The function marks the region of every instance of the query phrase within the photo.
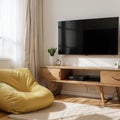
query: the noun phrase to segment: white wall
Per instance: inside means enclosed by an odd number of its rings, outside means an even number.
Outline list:
[[[44,51],[43,56],[43,65],[49,65],[49,56],[47,52],[47,49],[51,47],[57,47],[58,45],[58,29],[57,22],[61,20],[80,19],[104,17],[116,17],[116,16],[120,17],[120,0],[43,0],[43,24],[44,34],[43,50]],[[117,61],[119,57],[117,56],[58,56],[58,58],[62,59],[64,65],[70,65],[85,66],[104,67],[114,67],[114,61]],[[75,91],[79,93],[81,90],[85,92],[88,92],[88,87],[87,89],[83,87],[78,86],[74,87],[73,85],[64,85],[63,90],[64,92],[69,91],[71,91],[71,93]],[[77,88],[75,89],[73,91],[73,88]],[[92,87],[91,90],[92,92]]]

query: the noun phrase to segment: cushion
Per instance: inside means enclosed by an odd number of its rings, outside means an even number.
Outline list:
[[[16,114],[24,113],[33,111],[42,109],[46,107],[47,107],[53,103],[54,98],[52,93],[46,88],[42,86],[38,83],[36,81],[32,75],[29,69],[25,68],[21,69],[14,70],[12,69],[0,70],[0,109],[5,111],[8,112]]]

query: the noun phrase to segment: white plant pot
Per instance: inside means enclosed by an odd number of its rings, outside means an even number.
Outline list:
[[[54,56],[50,56],[50,64],[51,66],[55,65],[55,57]]]

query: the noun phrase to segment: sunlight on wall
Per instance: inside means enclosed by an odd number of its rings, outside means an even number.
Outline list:
[[[107,58],[106,57],[98,56],[64,56],[62,57],[63,65],[73,66],[88,67],[102,67],[111,68],[115,68],[114,63],[114,62],[119,60],[119,58],[114,56],[111,56]]]

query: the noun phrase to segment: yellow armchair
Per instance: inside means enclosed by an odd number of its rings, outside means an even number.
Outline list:
[[[39,110],[44,108],[47,107],[53,103],[54,99],[53,94],[46,88],[42,86],[38,83],[37,82],[32,75],[29,69],[25,68],[21,68],[23,69],[1,69],[0,72],[0,110],[1,110],[12,113],[17,114],[29,112]]]

